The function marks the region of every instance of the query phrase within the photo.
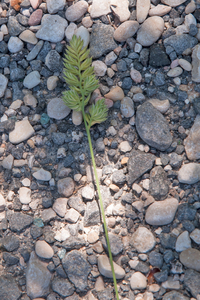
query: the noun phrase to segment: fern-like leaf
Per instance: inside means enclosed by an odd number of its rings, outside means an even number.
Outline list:
[[[105,99],[101,99],[96,102],[96,104],[92,104],[89,108],[89,112],[86,114],[87,116],[89,126],[90,127],[95,124],[100,123],[106,120],[107,118],[108,113],[108,109],[105,103]]]

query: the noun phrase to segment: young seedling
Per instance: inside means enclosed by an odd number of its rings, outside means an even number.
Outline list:
[[[71,40],[70,44],[67,48],[64,60],[64,78],[70,89],[64,92],[63,93],[63,101],[69,108],[73,110],[82,112],[83,118],[88,139],[89,147],[93,166],[96,183],[99,199],[100,207],[108,249],[109,257],[112,273],[116,297],[119,300],[116,277],[115,275],[113,261],[107,227],[104,209],[96,167],[93,150],[90,132],[90,129],[94,124],[103,122],[107,119],[108,111],[107,107],[105,104],[105,99],[98,100],[95,104],[93,104],[88,108],[88,112],[85,112],[85,107],[88,103],[90,99],[91,94],[94,90],[98,88],[98,81],[95,77],[93,67],[91,66],[92,62],[92,58],[89,57],[89,50],[87,47],[83,48],[83,42],[80,37],[78,38],[74,35]]]

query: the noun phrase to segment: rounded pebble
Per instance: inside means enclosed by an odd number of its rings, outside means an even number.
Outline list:
[[[47,242],[43,241],[40,241],[40,240],[36,242],[35,247],[35,251],[38,256],[42,258],[49,259],[53,257],[54,253],[53,249],[52,248]]]

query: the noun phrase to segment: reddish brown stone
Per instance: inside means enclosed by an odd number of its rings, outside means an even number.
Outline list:
[[[10,4],[12,8],[13,7],[16,11],[18,11],[20,10],[20,6],[21,0],[10,0]]]
[[[40,24],[43,12],[42,9],[38,9],[32,13],[30,17],[28,22],[29,26],[33,26],[38,25]]]

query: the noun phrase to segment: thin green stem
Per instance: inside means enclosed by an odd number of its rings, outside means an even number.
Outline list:
[[[92,145],[90,132],[85,116],[84,108],[83,107],[82,111],[84,122],[87,134],[90,151],[92,161],[94,172],[96,183],[99,199],[100,207],[103,221],[105,234],[106,238],[106,242],[107,242],[109,258],[111,267],[114,285],[116,298],[119,300],[118,290],[117,287],[117,283],[114,268],[113,259],[111,251],[110,243],[108,233],[105,215],[103,203],[101,194],[100,190],[100,186],[96,168],[96,165],[94,156],[93,149]]]

